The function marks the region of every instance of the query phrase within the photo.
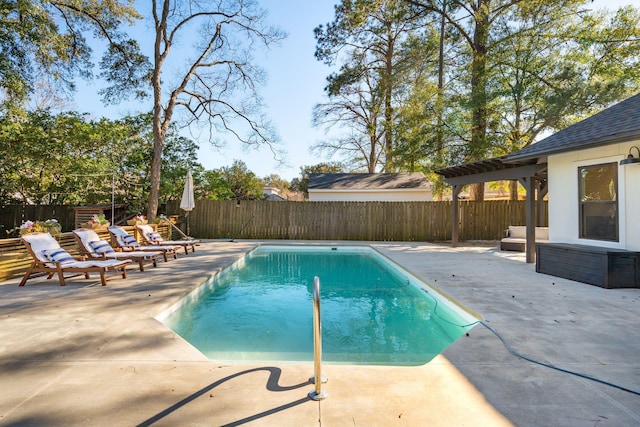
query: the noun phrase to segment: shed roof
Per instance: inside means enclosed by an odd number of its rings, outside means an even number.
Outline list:
[[[382,173],[370,174],[328,173],[316,173],[310,174],[308,188],[310,190],[391,190],[418,189],[427,190],[431,189],[430,183],[422,173],[418,172],[412,173],[400,173],[386,174]]]

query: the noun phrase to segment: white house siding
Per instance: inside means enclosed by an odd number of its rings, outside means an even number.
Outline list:
[[[628,143],[618,144],[548,156],[549,206],[549,239],[553,242],[575,243],[633,250],[640,250],[640,164],[620,166],[618,162],[626,157],[630,147],[639,143]],[[612,162],[618,163],[618,178],[619,242],[579,239],[578,171],[579,167]]]
[[[432,201],[432,191],[423,189],[421,190],[386,190],[382,191],[378,190],[309,190],[309,201],[352,201],[356,202],[373,201],[399,202],[410,201]]]

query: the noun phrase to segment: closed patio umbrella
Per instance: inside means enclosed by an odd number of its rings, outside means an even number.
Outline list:
[[[193,181],[192,175],[189,169],[186,176],[186,180],[181,201],[180,208],[185,211],[185,216],[187,228],[187,235],[189,235],[189,225],[188,216],[189,212],[195,208]]]

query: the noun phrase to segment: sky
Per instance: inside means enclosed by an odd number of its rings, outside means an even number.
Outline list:
[[[261,89],[267,113],[280,137],[280,148],[286,151],[285,164],[276,161],[268,148],[248,149],[240,142],[230,137],[226,139],[226,145],[221,149],[214,148],[207,140],[197,141],[197,135],[187,135],[201,144],[197,160],[208,170],[230,165],[237,159],[244,161],[249,169],[259,177],[277,174],[288,180],[300,176],[300,167],[333,160],[310,153],[310,147],[325,136],[324,131],[312,127],[311,121],[313,105],[324,101],[324,88],[327,76],[332,72],[331,68],[314,58],[315,42],[313,31],[318,25],[332,22],[334,15],[334,0],[301,1],[297,0],[259,0],[260,6],[268,11],[267,22],[287,32],[288,36],[281,44],[265,52],[256,52],[255,57],[268,74],[266,86]],[[104,107],[96,93],[96,85],[80,83],[74,106],[81,112],[86,112],[96,117],[119,118],[126,114],[151,110],[151,100],[142,108],[133,104]],[[607,8],[612,9],[628,4],[640,7],[640,0],[595,0],[586,7],[590,9]]]

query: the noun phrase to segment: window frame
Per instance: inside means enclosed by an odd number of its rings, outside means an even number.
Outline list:
[[[607,162],[603,163],[579,166],[577,170],[578,174],[578,210],[579,222],[578,239],[597,240],[607,242],[620,242],[620,231],[619,227],[620,223],[619,195],[619,185],[618,162]],[[583,200],[583,187],[584,183],[582,177],[582,171],[595,168],[600,168],[605,166],[612,167],[614,171],[615,197],[613,200],[597,200],[587,201]],[[612,205],[615,209],[615,224],[614,229],[615,235],[608,237],[594,236],[587,233],[585,221],[585,207],[598,205]]]

